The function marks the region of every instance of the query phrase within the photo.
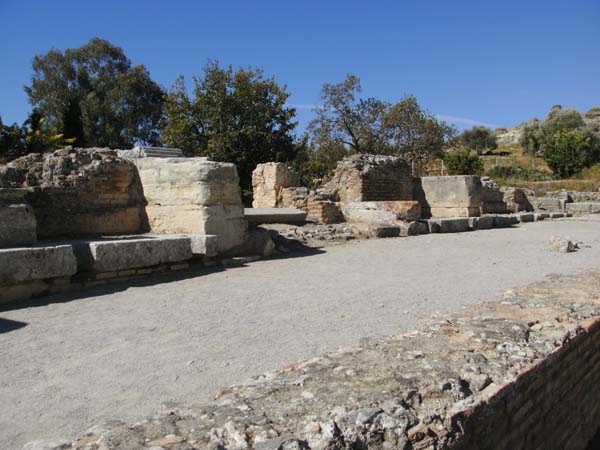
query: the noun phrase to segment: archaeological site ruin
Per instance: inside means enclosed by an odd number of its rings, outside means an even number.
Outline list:
[[[242,276],[245,266],[261,259],[284,265],[296,256],[307,266],[317,252],[383,238],[413,240],[416,248],[424,235],[460,233],[483,237],[502,230],[517,234],[556,219],[558,223],[580,220],[593,225],[600,212],[600,192],[547,191],[542,194],[521,187],[500,187],[487,176],[414,176],[408,161],[394,156],[360,154],[341,159],[331,179],[316,188],[303,187],[299,174],[281,162],[260,163],[252,173],[253,208],[243,208],[236,165],[197,157],[185,157],[179,150],[141,147],[129,150],[67,147],[47,154],[29,154],[0,166],[0,304],[7,312],[56,303],[101,302],[101,294],[147,285],[166,290],[194,279],[238,267],[229,277]],[[221,386],[211,401],[167,406],[146,420],[112,420],[59,442],[40,436],[21,447],[25,450],[83,449],[88,450],[131,449],[164,450],[217,449],[221,450],[448,449],[587,449],[600,429],[600,274],[597,267],[512,288],[493,301],[465,302],[463,308],[423,318],[414,330],[400,330],[396,335],[367,338],[339,350],[300,360],[233,386]],[[586,243],[561,235],[542,242],[549,258],[568,258],[567,253],[586,254]],[[436,261],[425,262],[430,270],[419,283],[436,276]],[[325,296],[330,288],[326,285],[306,286]],[[194,291],[200,304],[212,292]],[[458,234],[427,242],[433,247]],[[470,280],[457,277],[451,283],[468,284]],[[360,258],[364,268],[369,265],[369,254]],[[204,363],[189,360],[187,367]],[[253,297],[243,307],[252,308]]]

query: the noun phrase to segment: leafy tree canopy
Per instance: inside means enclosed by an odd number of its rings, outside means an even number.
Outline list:
[[[297,124],[293,119],[296,109],[284,106],[289,95],[285,86],[279,86],[273,78],[265,78],[261,69],[248,68],[235,71],[231,66],[222,69],[216,61],[210,61],[204,68],[203,77],[193,77],[194,87],[193,97],[188,95],[183,77],[179,77],[166,97],[165,108],[166,117],[162,131],[163,139],[166,144],[182,149],[188,156],[208,156],[215,160],[236,163],[243,190],[251,188],[251,174],[257,164],[271,161],[292,162],[300,148],[295,142],[293,132]]]
[[[447,153],[444,158],[447,166],[449,175],[481,175],[484,169],[484,165],[482,159],[477,154],[473,154],[469,149],[460,149],[456,151]]]
[[[496,136],[492,130],[484,126],[476,126],[467,130],[466,130],[459,136],[462,143],[467,149],[476,151],[479,155],[483,150],[490,149],[494,149],[498,147]]]
[[[146,68],[142,65],[133,66],[122,50],[105,40],[93,38],[85,45],[79,48],[62,51],[53,49],[44,55],[36,55],[33,61],[33,73],[31,84],[25,88],[30,103],[46,120],[46,125],[51,132],[75,139],[75,144],[82,146],[104,146],[114,148],[128,148],[138,143],[151,145],[159,143],[159,124],[162,116],[163,90],[152,80]]]
[[[543,155],[544,158],[554,173],[562,178],[567,178],[579,172],[589,164],[590,153],[591,149],[591,139],[579,131],[563,129],[556,132],[551,143],[545,149]]]
[[[362,91],[359,78],[349,74],[343,82],[323,85],[321,95],[322,103],[315,111],[317,117],[309,124],[310,141],[313,148],[318,149],[323,147],[334,148],[342,147],[349,151],[360,153],[374,153],[398,155],[414,161],[426,162],[442,155],[447,141],[454,133],[453,128],[438,120],[430,113],[421,109],[414,96],[407,96],[395,105],[373,98],[357,98]]]

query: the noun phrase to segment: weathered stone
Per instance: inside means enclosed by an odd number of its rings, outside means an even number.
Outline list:
[[[245,208],[244,211],[245,216],[248,223],[257,224],[277,223],[298,224],[304,223],[307,215],[306,211],[294,208]]]
[[[421,215],[419,202],[413,201],[371,201],[369,202],[353,202],[340,204],[340,209],[346,222],[378,223],[387,222],[392,222],[400,220],[407,221],[414,221],[419,220]]]
[[[479,230],[483,230],[492,229],[494,226],[494,218],[493,216],[485,215],[487,216],[483,216],[476,218],[469,218],[470,220],[472,219],[476,219],[476,229]]]
[[[596,214],[600,213],[600,202],[582,202],[578,203],[566,203],[566,212],[576,215],[589,214]]]
[[[21,246],[35,243],[37,239],[37,224],[33,210],[29,205],[22,204],[4,205],[0,204],[0,248]]]
[[[137,146],[130,150],[117,150],[118,156],[125,159],[132,159],[153,157],[162,158],[169,158],[184,157],[183,151],[179,149],[173,148],[155,147]]]
[[[331,224],[343,222],[344,219],[340,209],[339,204],[329,200],[320,200],[318,196],[309,196],[307,206],[308,210],[306,219],[308,220],[323,224]]]
[[[504,201],[504,194],[496,183],[488,177],[482,177],[481,180],[482,185],[481,202],[481,214],[505,214],[507,211],[507,207]]]
[[[23,282],[68,276],[75,274],[77,270],[77,264],[71,245],[59,245],[57,246],[43,246],[0,249],[0,285],[4,285],[17,284]]]
[[[413,180],[410,167],[407,161],[401,158],[391,156],[364,154],[357,154],[344,159],[338,162],[333,179],[324,187],[334,192],[337,200],[343,203],[371,201],[404,200],[413,200]]]
[[[468,450],[525,448],[538,449],[562,448],[585,449],[597,430],[597,415],[600,393],[596,388],[600,375],[597,348],[600,339],[599,270],[591,270],[575,276],[558,277],[507,291],[501,300],[471,305],[454,312],[448,312],[421,323],[416,330],[391,337],[380,337],[361,340],[360,345],[290,364],[283,368],[254,378],[241,385],[228,387],[212,402],[181,407],[155,416],[151,423],[117,424],[88,434],[85,449],[92,450],[111,448],[146,448],[157,441],[172,449],[348,450],[353,449],[459,449]],[[193,433],[173,424],[195,422]]]
[[[529,197],[533,198],[533,192],[527,192],[523,189],[514,187],[503,187],[500,189],[504,195],[504,202],[506,203],[508,212],[517,213],[523,211],[529,212],[533,212],[534,210],[533,206],[529,200],[528,196]]]
[[[549,249],[554,252],[567,253],[575,252],[578,248],[578,244],[572,241],[568,237],[564,238],[559,236],[552,236],[549,240]]]
[[[162,264],[179,262],[188,260],[192,258],[191,238],[187,237],[171,236],[154,236],[156,237],[138,238],[132,239],[128,238],[111,240],[95,241],[80,241],[72,243],[77,260],[79,270],[89,272],[108,272],[155,266]]]
[[[309,194],[308,188],[304,187],[290,187],[281,189],[281,207],[286,208],[295,208],[305,210],[307,209],[307,205]]]
[[[535,213],[534,215],[535,221],[541,221],[550,218],[550,214],[546,213]]]
[[[443,218],[448,217],[468,217],[480,215],[482,187],[480,178],[476,176],[443,176],[441,177],[423,177],[415,185],[415,198],[421,205],[422,215],[424,218],[437,217]]]
[[[487,216],[493,218],[493,228],[507,228],[519,222],[519,219],[514,215],[506,215],[498,214],[494,215]]]
[[[6,166],[0,166],[0,199],[0,204],[5,196],[13,196],[16,188],[25,189],[23,196],[26,202],[32,206],[37,222],[37,233],[40,238],[64,236],[135,234],[147,231],[148,227],[142,186],[135,166],[130,162],[117,157],[115,152],[107,149],[75,149],[67,148],[52,153],[38,154],[31,154],[12,161]]]
[[[400,222],[400,236],[405,237],[410,236],[414,236],[422,234],[428,234],[429,231],[427,223],[418,221],[413,221],[409,222]]]
[[[518,220],[523,223],[527,222],[531,222],[535,221],[535,215],[532,213],[518,213],[517,216]]]
[[[210,161],[206,158],[141,158],[135,160],[143,186],[145,196],[148,202],[147,209],[148,219],[153,233],[214,235],[218,236],[218,250],[222,252],[238,246],[244,241],[247,227],[239,190],[239,180],[234,164]]]
[[[218,237],[215,235],[204,235],[191,234],[182,236],[190,239],[192,255],[197,256],[208,256],[210,257],[218,255]]]
[[[300,178],[299,174],[282,163],[274,162],[259,164],[252,174],[253,198],[252,208],[274,208],[283,206],[283,195],[282,190],[285,188],[296,187],[300,187]],[[288,197],[287,201],[290,201]]]
[[[534,206],[534,211],[553,212],[561,212],[565,210],[565,200],[557,198],[541,197],[535,197],[531,200]]]
[[[429,231],[432,233],[444,233],[465,232],[470,230],[470,224],[468,218],[438,218],[434,219],[428,219]]]

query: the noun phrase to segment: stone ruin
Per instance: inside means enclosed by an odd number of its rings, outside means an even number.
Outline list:
[[[252,174],[253,198],[252,208],[287,208],[291,207],[295,208],[306,209],[308,193],[308,189],[301,186],[300,175],[296,172],[282,163],[272,162],[258,165]]]
[[[37,235],[41,238],[96,235],[137,234],[149,231],[145,208],[146,202],[141,182],[136,169],[132,164],[117,157],[114,152],[98,149],[77,150],[73,149],[65,149],[45,154],[32,154],[19,158],[0,168],[0,203],[16,205],[21,204],[29,205],[34,213],[37,224]]]
[[[103,149],[77,149],[69,147],[49,153],[28,155],[0,167],[0,302],[22,299],[44,294],[104,283],[114,278],[123,279],[158,272],[187,268],[190,261],[203,263],[218,255],[236,251],[247,239],[247,225],[241,201],[237,171],[233,164],[212,162],[205,158],[190,158],[174,157],[168,149],[158,149],[161,155],[139,148],[132,152]]]

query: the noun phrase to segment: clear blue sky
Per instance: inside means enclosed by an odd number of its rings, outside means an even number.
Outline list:
[[[397,102],[404,93],[413,93],[425,108],[462,127],[478,122],[495,126],[511,126],[535,116],[542,118],[554,103],[585,110],[600,105],[600,0],[441,1],[352,1],[284,1],[155,1],[151,0],[47,1],[0,0],[0,115],[5,123],[22,122],[30,108],[22,88],[31,78],[31,58],[52,48],[64,49],[81,46],[96,35],[123,48],[134,64],[144,64],[158,83],[169,88],[178,74],[188,77],[199,73],[209,58],[237,66],[259,66],[281,83],[287,84],[291,103],[298,106],[298,118],[303,127],[311,117],[309,106],[319,102],[319,90],[322,83],[341,81],[348,72],[361,77],[364,95]]]

